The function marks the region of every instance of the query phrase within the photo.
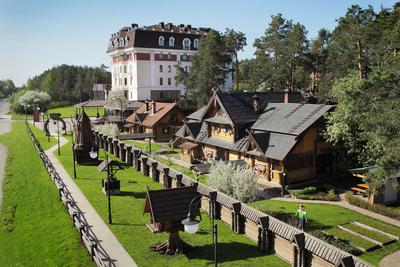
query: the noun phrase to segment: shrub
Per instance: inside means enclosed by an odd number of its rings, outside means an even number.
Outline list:
[[[374,204],[372,205],[362,199],[358,198],[359,197],[354,196],[354,194],[350,192],[346,192],[345,197],[346,200],[352,205],[354,205],[380,214],[400,220],[400,212],[396,210],[386,206],[378,204]]]
[[[3,219],[4,225],[3,229],[7,232],[9,232],[13,231],[14,227],[13,223],[15,219],[15,217],[16,205],[11,205],[4,210],[3,215]]]
[[[256,174],[251,169],[244,167],[234,168],[230,163],[226,163],[221,160],[213,165],[210,169],[210,173],[207,179],[206,183],[211,187],[217,190],[233,197],[243,202],[247,202],[255,200],[257,198],[259,191],[257,187],[257,182],[258,178]]]
[[[107,124],[99,125],[95,125],[94,128],[95,130],[103,133],[110,137],[116,137],[120,132],[118,127],[117,124],[109,123],[105,123]]]
[[[327,234],[320,230],[317,230],[310,232],[310,234],[321,240],[326,242],[340,249],[349,253],[357,255],[360,254],[360,251],[359,251],[351,245],[350,244],[348,241],[336,238],[331,235]]]
[[[331,189],[328,191],[327,200],[332,201],[336,199],[337,197],[337,196],[334,189]]]
[[[349,242],[354,246],[357,246],[364,249],[369,249],[376,246],[376,244],[371,242],[367,240],[357,236],[349,233],[349,232],[343,230],[336,227],[328,230],[328,234],[331,234],[339,239],[345,240]]]
[[[301,190],[302,193],[305,194],[311,194],[317,191],[317,188],[313,186],[308,186],[310,187],[306,187]]]

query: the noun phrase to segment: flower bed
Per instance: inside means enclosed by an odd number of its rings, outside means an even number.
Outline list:
[[[335,227],[330,229],[326,231],[327,233],[332,235],[339,239],[347,241],[352,245],[357,248],[358,248],[363,251],[367,251],[371,250],[377,246],[373,243],[367,240],[360,237],[354,235],[344,230],[338,229],[340,228]]]

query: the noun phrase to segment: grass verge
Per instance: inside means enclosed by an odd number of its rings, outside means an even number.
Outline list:
[[[26,132],[23,123],[14,123],[10,133],[0,136],[0,141],[8,147],[9,152],[6,175],[3,185],[4,195],[1,214],[3,229],[0,230],[0,250],[1,266],[94,266],[90,259],[85,248],[80,244],[78,232],[73,227],[69,217],[58,198],[58,191],[51,181]]]
[[[371,219],[365,218],[360,218],[358,221],[361,223],[366,225],[377,229],[390,234],[400,237],[400,228],[379,222]]]

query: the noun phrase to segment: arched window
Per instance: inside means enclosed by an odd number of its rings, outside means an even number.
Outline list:
[[[169,66],[168,64],[168,72],[170,73],[172,69],[170,64]]]
[[[183,40],[183,50],[190,50],[190,46],[191,42],[190,39],[186,38]]]
[[[163,72],[163,65],[160,65],[159,67],[159,71],[162,72]]]
[[[169,46],[174,46],[175,45],[175,41],[174,37],[170,37],[169,40]]]
[[[129,45],[128,44],[129,39],[126,35],[125,40],[125,46]]]
[[[197,49],[198,47],[198,39],[195,39],[193,42],[193,47]]]
[[[159,45],[160,46],[164,46],[164,37],[162,36],[160,36],[158,41]]]

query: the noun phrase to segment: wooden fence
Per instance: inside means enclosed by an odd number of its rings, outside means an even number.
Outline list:
[[[58,189],[60,198],[60,200],[63,204],[71,218],[73,224],[79,232],[81,240],[89,252],[91,259],[95,262],[97,266],[106,267],[112,267],[116,266],[114,261],[107,253],[96,236],[91,229],[83,213],[74,199],[68,188],[58,174],[53,165],[44,152],[39,143],[28,126],[26,126],[27,132],[33,143],[36,150],[41,158],[46,169],[50,177]]]
[[[141,150],[120,140],[110,137],[100,132],[94,131],[94,139],[96,144],[135,168],[137,172],[142,172],[145,176],[149,176],[152,180],[163,184],[165,188],[196,185],[198,193],[204,196],[201,202],[202,207],[206,212],[210,214],[209,205],[209,198],[205,196],[216,195],[216,207],[215,216],[229,226],[231,230],[238,234],[243,234],[256,243],[259,249],[267,252],[271,251],[292,264],[292,266],[300,267],[307,266],[319,266],[366,267],[372,265],[321,240],[267,214],[253,208],[225,194],[199,183],[193,179],[172,169],[158,161],[142,153]]]

